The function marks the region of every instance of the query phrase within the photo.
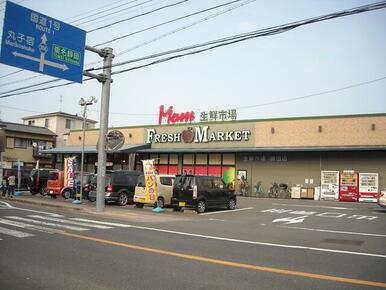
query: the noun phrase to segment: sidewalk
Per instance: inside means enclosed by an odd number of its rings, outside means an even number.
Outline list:
[[[82,204],[72,204],[73,199],[68,199],[66,200],[61,197],[53,198],[49,196],[33,195],[26,191],[19,196],[14,196],[13,198],[0,196],[0,201],[9,202],[15,202],[61,209],[68,211],[75,211],[81,213],[92,214],[97,216],[122,219],[134,221],[147,222],[163,222],[181,220],[186,220],[188,217],[178,216],[174,214],[168,213],[169,209],[165,209],[165,213],[158,214],[151,211],[152,207],[146,207],[142,209],[135,208],[135,205],[128,205],[123,207],[115,205],[110,205],[106,204],[103,212],[96,212],[96,202],[90,202],[87,200],[82,200]]]

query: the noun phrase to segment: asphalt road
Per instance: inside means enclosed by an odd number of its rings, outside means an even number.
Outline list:
[[[0,201],[0,289],[231,289],[369,289],[386,288],[386,211],[373,204],[330,202],[322,202],[307,200],[284,200],[240,198],[237,211],[216,210],[199,215],[192,211],[177,213],[168,210],[161,214],[152,213],[150,208],[137,209],[132,206],[116,209],[125,212],[119,219],[100,215],[88,214],[10,202],[11,208]]]

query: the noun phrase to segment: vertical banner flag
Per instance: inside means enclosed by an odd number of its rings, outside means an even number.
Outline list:
[[[67,158],[64,158],[64,186],[66,186],[72,188],[74,185],[74,180],[75,176],[74,171],[75,157],[71,157]]]
[[[223,175],[223,179],[224,183],[229,187],[227,188],[234,189],[235,187],[235,181],[236,171],[234,167],[230,167],[225,170],[224,169]]]
[[[148,203],[154,203],[157,201],[156,180],[154,165],[154,161],[152,160],[142,160],[143,164],[143,168],[145,181],[146,194],[146,198],[145,202]]]

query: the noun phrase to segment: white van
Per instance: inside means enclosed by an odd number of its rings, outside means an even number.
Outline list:
[[[157,197],[158,195],[157,201],[152,205],[162,207],[168,206],[171,204],[171,200],[173,189],[174,182],[175,178],[175,175],[157,174],[156,179]],[[139,175],[137,184],[135,188],[134,197],[134,202],[138,208],[142,208],[146,204],[153,204],[146,201],[146,191],[145,186],[144,175]]]

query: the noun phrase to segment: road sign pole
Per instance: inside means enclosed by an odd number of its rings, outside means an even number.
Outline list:
[[[104,61],[103,65],[104,67],[103,74],[105,78],[102,85],[101,105],[100,120],[100,124],[98,146],[98,154],[97,183],[96,206],[96,211],[100,212],[104,211],[105,205],[105,190],[106,168],[106,150],[105,152],[106,139],[108,128],[109,101],[110,99],[110,86],[112,81],[111,78],[111,70],[112,60],[114,56],[112,48],[105,48],[102,50],[104,53]]]

